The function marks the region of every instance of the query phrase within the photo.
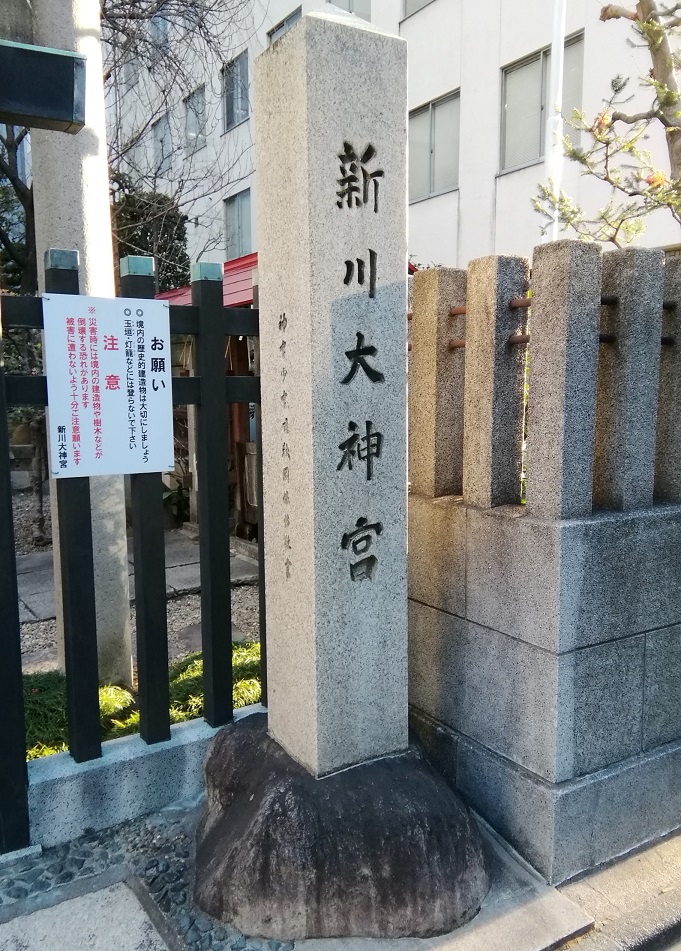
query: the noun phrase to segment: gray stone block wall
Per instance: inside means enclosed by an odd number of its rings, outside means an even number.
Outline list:
[[[410,693],[414,725],[436,762],[484,817],[551,881],[560,881],[681,825],[681,703],[681,429],[678,400],[679,346],[661,347],[661,334],[676,336],[681,326],[681,265],[653,251],[615,252],[604,257],[602,287],[600,281],[601,252],[574,241],[537,248],[533,262],[526,506],[513,503],[521,446],[518,417],[519,347],[508,347],[508,334],[521,329],[507,301],[526,292],[524,265],[516,259],[496,258],[473,262],[468,270],[464,426],[464,496],[436,498],[434,490],[412,494],[409,501]],[[618,296],[618,306],[600,307],[600,293]],[[616,335],[615,341],[597,343],[598,333]],[[680,305],[662,310],[663,299]]]

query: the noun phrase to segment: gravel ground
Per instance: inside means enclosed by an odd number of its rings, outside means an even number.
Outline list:
[[[30,912],[32,898],[73,882],[98,875],[113,867],[125,867],[134,891],[143,890],[155,904],[167,927],[177,936],[173,945],[181,944],[190,951],[293,951],[294,944],[245,937],[235,929],[204,914],[193,902],[194,858],[195,831],[203,804],[195,802],[176,804],[152,816],[100,832],[94,832],[67,844],[43,850],[42,855],[0,868],[0,907],[3,917],[12,914],[12,905],[16,905],[16,915]]]
[[[36,544],[34,540],[34,529],[33,522],[36,505],[33,493],[29,491],[13,493],[13,509],[15,542],[17,554],[28,554],[33,552],[49,550],[52,546],[51,537],[51,524],[49,492],[46,488],[44,495],[44,504],[45,526],[44,537],[46,544]]]
[[[197,634],[186,630],[189,626],[199,624],[201,615],[200,595],[186,595],[167,601],[169,653],[171,659],[181,658],[197,649]],[[22,624],[21,643],[25,669],[48,669],[57,665],[56,620]],[[232,616],[234,625],[246,640],[257,640],[259,636],[259,590],[257,585],[243,585],[232,588]],[[131,610],[131,619],[133,639],[133,656],[136,648],[136,634],[134,604]]]

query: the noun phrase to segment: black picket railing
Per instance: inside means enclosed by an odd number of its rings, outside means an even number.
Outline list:
[[[226,336],[259,337],[258,310],[224,308],[221,280],[199,280],[192,282],[192,305],[170,307],[170,333],[195,336],[198,376],[172,378],[173,405],[197,405],[202,645],[205,720],[212,726],[224,725],[233,717],[229,511],[229,404],[238,403],[260,404],[260,379],[256,376],[227,376],[224,364]],[[0,363],[0,654],[0,689],[6,712],[0,739],[0,854],[29,845],[28,796],[16,561],[14,540],[7,408],[13,405],[47,406],[46,377],[5,375]],[[94,576],[89,480],[81,477],[57,480],[63,603],[69,751],[78,763],[101,756]],[[149,745],[170,737],[167,621],[161,472],[131,475],[131,490],[137,629],[137,665],[141,736]],[[3,334],[14,328],[43,329],[42,299],[5,296],[0,303]],[[266,634],[264,602],[261,441],[257,411],[259,465],[260,630],[262,699],[266,704]],[[45,284],[48,293],[78,293],[78,268],[47,267]],[[151,274],[129,274],[121,278],[122,297],[146,299],[154,297],[154,280]]]

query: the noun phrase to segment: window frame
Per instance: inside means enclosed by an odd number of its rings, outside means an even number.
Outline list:
[[[154,178],[165,178],[172,169],[173,150],[172,145],[172,133],[170,125],[170,114],[167,110],[163,115],[158,118],[151,126],[154,142]],[[163,155],[162,140],[156,131],[164,123],[170,138],[170,149],[167,156]],[[157,150],[160,145],[161,159],[159,162],[159,156]]]
[[[403,15],[400,21],[400,23],[409,18],[413,16],[425,7],[430,5],[432,3],[436,0],[424,0],[421,6],[409,13],[407,11],[407,4],[408,0],[403,0],[402,8],[403,12]]]
[[[251,113],[251,108],[249,92],[249,64],[248,49],[244,49],[236,56],[231,60],[223,65],[221,72],[222,80],[222,94],[221,96],[223,135],[250,119]],[[246,115],[238,119],[228,126],[227,119],[227,74],[229,69],[233,67],[242,57],[245,59],[246,81],[246,96],[247,110]],[[231,88],[235,89],[236,85]]]
[[[408,131],[409,129],[409,121],[415,116],[429,112],[429,193],[415,198],[408,197],[408,204],[410,205],[459,190],[459,169],[457,165],[457,184],[433,192],[434,152],[433,132],[434,128],[434,107],[452,100],[458,99],[460,105],[460,88],[425,103],[408,112]],[[457,146],[460,160],[460,120],[457,132]]]
[[[185,109],[185,155],[190,156],[204,148],[207,144],[206,94],[206,88],[204,83],[194,89],[183,101]],[[199,130],[195,138],[191,140],[188,133],[188,124],[190,109],[190,102],[198,93],[203,93],[203,108]],[[198,116],[195,110],[191,110],[194,114]]]
[[[241,216],[241,205],[243,201],[240,197],[248,192],[249,214],[251,211],[251,187],[249,186],[223,199],[224,242],[224,247],[225,261],[232,261],[251,253],[253,244],[252,235],[252,221],[249,217],[249,246],[250,250],[243,251],[238,247],[239,252],[232,257],[227,257],[228,240],[227,227],[227,208],[229,202],[234,202],[235,207],[237,207],[239,216]],[[241,239],[243,235],[243,229],[237,231],[237,245],[241,245]]]
[[[268,46],[277,41],[289,31],[302,17],[302,6],[298,6],[289,14],[267,32],[268,42]],[[276,37],[274,35],[279,29],[283,31]]]
[[[148,22],[148,33],[151,50],[150,59],[152,65],[156,65],[170,50],[170,32],[171,20],[167,10],[167,4],[163,3]],[[161,23],[165,24],[163,28],[159,29]]]
[[[499,154],[499,166],[497,177],[537,165],[544,161],[545,133],[548,88],[547,65],[548,56],[551,52],[551,46],[549,45],[502,67],[501,96],[500,110],[501,116]],[[539,132],[539,157],[511,166],[505,166],[504,162],[506,146],[506,91],[507,75],[515,70],[531,64],[539,60],[541,64],[540,121]],[[580,31],[569,36],[564,39],[564,49],[584,41],[584,32]]]
[[[362,15],[358,13],[354,10],[355,0],[347,0],[348,4],[348,9],[347,9],[339,4],[336,4],[343,10],[362,19],[366,22],[372,22],[371,15],[372,12],[371,7],[371,0],[368,0],[369,4],[369,17],[367,18]],[[334,0],[327,0],[328,3],[334,3]]]

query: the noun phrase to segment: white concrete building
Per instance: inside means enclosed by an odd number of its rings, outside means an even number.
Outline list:
[[[409,55],[409,133],[410,149],[409,254],[414,263],[465,267],[470,259],[492,253],[528,254],[541,239],[541,219],[530,203],[540,181],[545,181],[544,142],[554,3],[544,0],[337,0],[337,5],[407,39]],[[205,168],[207,176],[224,167],[224,185],[204,196],[197,186],[188,224],[189,256],[222,262],[256,251],[255,204],[257,173],[253,123],[253,61],[260,51],[276,40],[304,13],[320,7],[316,0],[257,0],[233,33],[233,59],[209,76],[197,62],[195,91],[155,123],[139,148],[153,153],[157,162],[199,182]],[[573,107],[581,108],[589,118],[597,116],[615,75],[631,76],[632,112],[641,98],[638,79],[651,68],[647,51],[630,46],[631,24],[624,20],[601,23],[599,0],[567,0],[563,110],[569,116]],[[562,187],[582,206],[595,209],[607,203],[608,188],[581,175],[577,165],[565,161]],[[681,234],[670,216],[661,213],[650,222],[640,244],[674,248],[681,245]],[[141,86],[138,82],[120,90],[120,99],[130,110]],[[650,140],[650,148],[663,169],[667,151],[662,137]],[[170,128],[182,130],[185,148],[169,150]],[[348,93],[362,109],[362,93],[347,76]]]

